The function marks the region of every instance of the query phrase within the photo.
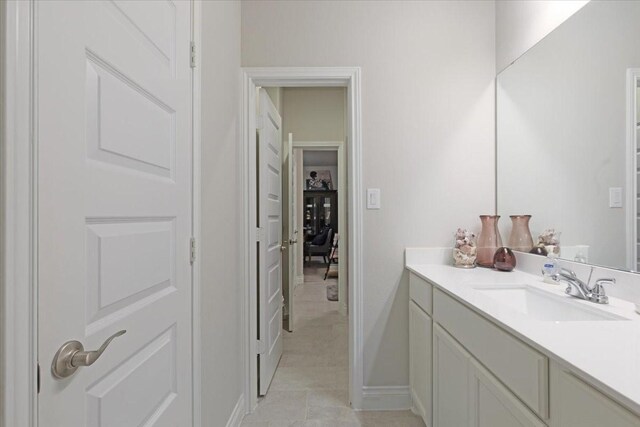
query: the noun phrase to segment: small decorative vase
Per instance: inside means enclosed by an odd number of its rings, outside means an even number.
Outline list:
[[[493,259],[497,248],[502,247],[502,240],[497,225],[500,215],[480,215],[482,226],[477,245],[477,264],[483,267],[494,268],[494,263]]]
[[[515,268],[516,264],[516,257],[514,253],[510,248],[505,247],[501,247],[495,252],[493,260],[494,262],[494,266],[497,270],[510,272]]]
[[[454,266],[460,268],[476,268],[476,247],[471,247],[467,249],[471,249],[472,253],[465,253],[464,249],[454,248],[453,253]]]
[[[529,222],[532,215],[511,215],[510,217],[512,221],[512,227],[508,242],[508,246],[515,251],[528,252],[533,248],[533,240],[529,228]]]
[[[460,268],[474,268],[476,264],[477,249],[475,239],[475,235],[465,229],[461,229],[459,228],[456,233],[455,238],[455,246],[453,250],[453,254],[454,266]]]
[[[559,257],[561,251],[559,239],[560,239],[561,232],[558,232],[554,229],[545,229],[538,237],[538,246],[544,246],[545,249],[550,257]]]

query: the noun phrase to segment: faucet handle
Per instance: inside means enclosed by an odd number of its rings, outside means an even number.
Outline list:
[[[613,278],[603,278],[596,280],[595,284],[588,298],[593,302],[604,304],[608,304],[608,297],[606,294],[604,286],[606,284],[615,284],[616,280]]]

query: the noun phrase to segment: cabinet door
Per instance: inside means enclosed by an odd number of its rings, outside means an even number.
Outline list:
[[[470,355],[443,329],[437,323],[433,323],[433,427],[469,426],[469,403]]]
[[[551,371],[551,427],[600,427],[604,426],[627,427],[640,427],[640,419],[604,395],[570,373],[563,370],[554,364]]]
[[[475,427],[543,427],[546,425],[541,421],[504,386],[491,374],[472,358],[471,362],[469,399],[470,397],[470,426]]]
[[[421,415],[426,425],[431,426],[432,367],[432,320],[414,301],[410,301],[409,307],[410,352],[410,384],[414,410],[417,414]]]

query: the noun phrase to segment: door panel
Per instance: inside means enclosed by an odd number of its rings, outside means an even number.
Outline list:
[[[264,89],[259,89],[259,117],[262,124],[258,137],[258,165],[259,187],[258,191],[259,219],[259,226],[263,231],[265,237],[259,243],[259,338],[262,343],[262,350],[258,357],[260,376],[259,394],[266,394],[282,354],[282,303],[282,215],[282,142],[281,119],[275,107]]]
[[[172,327],[145,345],[138,352],[124,362],[114,371],[101,378],[87,390],[88,399],[87,426],[114,427],[129,425],[135,426],[144,425],[145,421],[150,425],[157,425],[161,418],[167,418],[166,410],[176,411],[170,407],[177,394],[177,382],[175,366],[176,346],[175,327]]]
[[[442,328],[434,322],[433,331],[433,427],[469,426],[469,385],[470,355]]]
[[[432,319],[411,299],[409,305],[410,361],[410,385],[412,396],[413,405],[418,414],[421,415],[426,425],[430,426],[432,417],[432,391],[433,383],[432,379],[433,335],[433,328]]]
[[[191,135],[190,2],[154,1],[104,1],[84,2],[36,1],[37,69],[38,198],[39,360],[42,370],[42,386],[38,407],[40,426],[184,426],[192,424],[191,315],[191,273],[189,246],[191,231]],[[65,379],[54,379],[49,367],[58,348],[68,340],[79,340],[87,350],[97,350],[107,337],[124,328],[128,332],[114,341],[91,367],[82,367]]]
[[[635,427],[640,426],[640,418],[630,412],[571,373],[564,370],[554,363],[551,372],[551,421],[549,425],[553,427],[599,427],[604,426],[627,427]]]
[[[283,245],[286,249],[283,258],[283,277],[282,286],[286,314],[283,326],[288,332],[293,332],[294,326],[294,312],[293,295],[295,287],[296,273],[295,265],[296,267],[297,233],[296,201],[295,184],[295,158],[293,154],[293,135],[289,132],[288,139],[284,140],[285,148],[283,151],[284,156],[282,173],[283,177]]]
[[[544,423],[539,419],[495,377],[475,360],[471,358],[470,387],[469,391],[471,411],[471,427],[545,427]]]

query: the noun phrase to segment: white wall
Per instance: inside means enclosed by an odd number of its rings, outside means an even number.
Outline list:
[[[337,87],[321,88],[312,87],[308,88],[283,88],[283,133],[286,137],[289,133],[293,133],[293,140],[298,141],[344,141],[346,133],[345,128],[346,113],[345,109],[346,99],[346,92],[344,88]]]
[[[242,6],[242,66],[362,66],[363,187],[381,187],[382,210],[364,212],[364,381],[367,386],[408,385],[408,276],[403,267],[403,253],[406,246],[440,246],[452,244],[454,230],[460,226],[479,228],[478,214],[494,212],[494,86],[495,68],[494,1],[455,2],[407,2],[243,1]]]
[[[640,36],[640,3],[625,1],[598,2],[590,3],[498,76],[498,206],[500,214],[532,214],[531,227],[535,234],[550,226],[562,231],[561,245],[589,245],[589,262],[618,268],[626,268],[626,207],[609,209],[609,187],[626,187],[626,68],[640,68],[640,50],[636,47]]]
[[[496,0],[496,70],[500,72],[562,23],[588,2],[580,0]]]
[[[240,208],[239,195],[237,191],[240,106],[240,3],[233,1],[206,2],[202,3],[202,45],[198,49],[201,60],[202,84],[202,240],[199,244],[198,263],[201,269],[202,357],[202,426],[225,426],[241,393],[243,371],[240,358],[241,338],[239,262]]]

